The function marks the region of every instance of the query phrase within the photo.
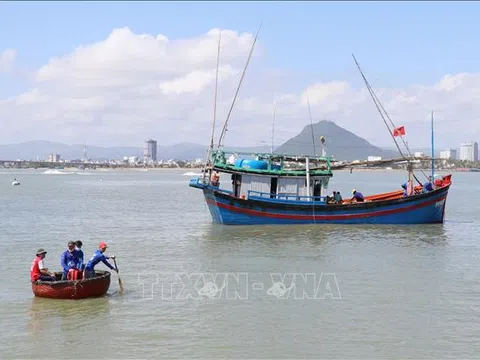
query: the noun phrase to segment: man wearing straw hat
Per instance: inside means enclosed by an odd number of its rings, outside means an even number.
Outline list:
[[[31,268],[31,282],[40,281],[55,281],[55,274],[48,271],[48,269],[44,267],[43,259],[44,259],[47,252],[42,248],[37,250],[35,259],[33,260]]]

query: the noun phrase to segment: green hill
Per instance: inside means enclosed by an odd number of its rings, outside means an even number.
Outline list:
[[[320,136],[324,136],[326,140],[326,147],[327,155],[335,158],[335,160],[365,160],[370,156],[380,156],[383,158],[390,158],[397,157],[398,153],[394,151],[382,149],[373,145],[364,139],[340,127],[333,122],[324,120],[312,125],[313,129],[316,155],[321,155],[322,151],[320,140]],[[306,125],[300,134],[292,138],[277,148],[274,152],[288,154],[293,154],[314,155],[314,151],[312,143],[312,130],[310,125]]]

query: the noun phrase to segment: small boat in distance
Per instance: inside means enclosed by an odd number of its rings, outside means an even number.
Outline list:
[[[60,271],[55,274],[57,281],[50,282],[40,281],[32,282],[32,291],[36,297],[40,297],[56,299],[80,299],[105,296],[109,288],[111,276],[110,272],[97,270],[99,271],[95,271],[96,276],[92,278],[77,280],[61,280],[62,274]]]
[[[16,186],[20,185],[20,182],[15,178],[12,183],[12,186]]]

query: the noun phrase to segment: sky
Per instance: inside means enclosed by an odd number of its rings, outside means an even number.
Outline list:
[[[458,148],[461,142],[480,141],[480,81],[479,62],[480,24],[477,20],[480,9],[479,2],[172,2],[0,2],[0,143],[4,144],[35,140],[44,140],[105,146],[141,146],[146,139],[153,138],[164,146],[183,142],[209,144],[212,125],[217,47],[220,28],[221,40],[215,143],[227,116],[256,32],[261,22],[262,28],[229,122],[224,145],[246,146],[271,144],[274,123],[274,145],[278,146],[299,132],[312,121],[330,120],[379,146],[392,146],[393,142],[369,95],[352,58],[353,52],[383,105],[396,126],[405,125],[406,139],[411,147],[426,147],[430,145],[430,112],[435,111],[435,141],[439,148]],[[307,94],[312,116],[310,121]]]

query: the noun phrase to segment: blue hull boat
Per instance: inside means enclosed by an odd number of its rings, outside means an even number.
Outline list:
[[[202,190],[214,223],[233,225],[296,224],[416,224],[441,223],[444,221],[446,201],[451,182],[451,175],[436,180],[432,191],[425,191],[422,186],[417,186],[408,197],[402,190],[365,197],[365,201],[361,202],[345,201],[335,202],[325,195],[331,173],[328,159],[317,158],[312,160],[325,160],[327,165],[323,168],[286,170],[279,165],[264,161],[264,166],[258,166],[259,159],[247,164],[237,161],[231,164],[216,162],[211,170],[214,180],[202,178],[191,179],[189,186]],[[231,188],[220,188],[219,174],[231,175]],[[276,154],[264,154],[272,160]],[[216,152],[216,159],[225,158]],[[285,155],[277,157],[285,160]]]

